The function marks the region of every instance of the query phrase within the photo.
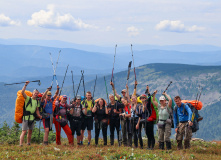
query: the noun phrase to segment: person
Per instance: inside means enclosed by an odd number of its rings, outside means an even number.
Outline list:
[[[132,144],[132,137],[131,128],[131,124],[129,120],[129,119],[131,116],[130,104],[129,91],[128,85],[126,85],[126,89],[127,88],[125,97],[121,98],[121,99],[123,106],[123,113],[120,113],[119,115],[122,120],[121,121],[121,125],[123,138],[123,142],[124,146],[129,146],[127,145],[131,146]]]
[[[141,128],[143,123],[145,131],[145,132],[148,139],[148,149],[150,150],[154,149],[155,144],[154,131],[154,122],[156,119],[156,113],[152,104],[151,103],[151,96],[147,98],[148,97],[144,94],[143,93],[140,97],[142,104],[143,105],[139,106],[138,112],[139,116],[138,122],[136,126],[136,129],[140,129],[138,131],[138,136],[140,143],[142,149],[143,147],[143,143],[141,133]]]
[[[32,93],[32,97],[27,96],[25,92],[27,85],[31,82],[27,80],[21,92],[25,100],[25,102],[23,112],[22,128],[22,132],[20,136],[20,146],[24,145],[23,144],[25,134],[26,135],[28,129],[27,140],[27,145],[30,145],[31,143],[32,130],[34,129],[35,112],[39,118],[42,119],[42,115],[41,117],[39,110],[40,104],[36,99],[39,93],[39,92],[36,88]]]
[[[108,112],[106,104],[104,99],[102,98],[100,98],[93,108],[92,111],[95,115],[94,119],[95,123],[95,145],[98,145],[98,140],[100,132],[100,129],[102,129],[103,139],[104,145],[107,145],[107,116]]]
[[[175,109],[177,106],[177,111],[175,112],[174,110],[174,123],[175,131],[177,135],[176,134],[177,145],[177,149],[179,150],[183,148],[182,143],[182,142],[184,136],[184,145],[185,149],[190,148],[190,141],[192,137],[192,131],[191,126],[194,124],[191,122],[192,112],[188,105],[181,102],[181,98],[178,96],[177,95],[174,99],[174,100],[176,104]],[[178,124],[178,120],[179,118],[179,122]]]
[[[130,105],[131,111],[131,117],[130,119],[132,131],[131,130],[132,136],[134,139],[134,144],[137,149],[138,146],[138,130],[136,129],[136,125],[138,122],[139,117],[138,116],[138,109],[140,105],[140,104],[137,103],[137,97],[136,95],[132,95],[131,106]]]
[[[81,130],[81,144],[83,144],[84,132],[87,127],[88,137],[88,145],[90,145],[91,139],[91,130],[93,130],[93,119],[92,110],[95,104],[93,98],[92,100],[91,92],[89,91],[87,91],[86,95],[86,99],[81,102],[81,103],[87,110],[87,114],[88,115],[84,116],[82,125]]]
[[[45,132],[44,136],[44,140],[43,141],[44,145],[48,145],[48,139],[49,131],[52,130],[53,118],[53,102],[57,96],[59,92],[59,87],[57,84],[57,89],[54,96],[52,98],[52,93],[50,92],[51,88],[50,86],[47,90],[46,90],[41,98],[41,104],[43,112],[43,115],[45,115],[45,117],[43,117],[43,124]]]
[[[110,94],[109,96],[110,102],[107,107],[110,120],[110,139],[111,145],[114,145],[114,132],[116,128],[118,139],[118,144],[119,146],[121,145],[120,136],[119,138],[120,121],[119,115],[122,111],[122,106],[119,102],[115,101],[115,98],[113,94]]]
[[[166,143],[166,146],[169,151],[171,148],[171,140],[170,142],[171,130],[172,122],[170,118],[170,113],[172,113],[172,108],[171,110],[172,105],[172,101],[170,97],[170,96],[167,95],[165,91],[162,96],[159,98],[160,104],[155,100],[155,96],[157,92],[158,91],[154,91],[153,97],[153,101],[154,105],[158,107],[159,115],[158,128],[159,144],[159,148],[163,150],[164,148],[164,143]],[[167,105],[167,102],[165,96],[169,100]]]
[[[67,104],[67,97],[68,96],[64,95],[61,97],[61,101],[59,101],[59,96],[58,96],[56,101],[55,104],[54,116],[55,120],[54,121],[56,132],[56,143],[57,145],[61,145],[60,137],[61,131],[61,127],[62,127],[67,136],[69,143],[69,145],[73,145],[73,139],[72,132],[70,128],[67,123],[68,122],[67,117],[67,110],[73,107],[72,106],[72,105]]]
[[[83,116],[87,114],[87,111],[81,103],[81,96],[77,96],[75,100],[77,101],[71,101],[71,103],[73,107],[73,108],[70,109],[70,119],[69,117],[70,123],[70,127],[72,132],[73,138],[73,143],[74,141],[74,135],[76,131],[77,137],[77,144],[80,145],[82,144],[80,144],[81,132],[81,124],[83,123],[81,123]]]

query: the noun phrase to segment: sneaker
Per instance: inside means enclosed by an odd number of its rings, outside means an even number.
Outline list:
[[[90,142],[88,142],[88,147],[90,144]]]
[[[32,145],[29,143],[27,143],[27,145]]]

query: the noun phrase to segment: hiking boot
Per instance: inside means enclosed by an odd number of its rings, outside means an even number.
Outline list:
[[[203,120],[203,117],[199,116],[197,120],[198,123],[199,121]]]
[[[90,144],[90,142],[88,142],[88,147]]]
[[[171,142],[166,142],[166,146],[167,150],[170,150],[171,148]]]
[[[182,140],[177,140],[177,149],[179,150],[183,149],[182,142]]]
[[[159,142],[159,149],[165,150],[164,149],[164,142]]]

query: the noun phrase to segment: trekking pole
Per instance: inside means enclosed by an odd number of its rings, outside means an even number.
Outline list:
[[[66,76],[68,69],[69,65],[68,64],[65,74],[62,85],[59,95],[61,95],[61,94],[63,87]]]
[[[82,79],[82,75],[77,89],[75,97],[77,96],[80,86]]]
[[[169,87],[172,83],[172,82],[171,80],[167,87],[164,91],[163,93],[165,93]]]
[[[132,45],[131,43],[131,47],[132,57],[134,69],[135,81],[137,81],[136,76],[135,67],[133,54]],[[136,87],[136,86],[135,85],[135,87]]]
[[[130,61],[128,66],[128,70],[127,81],[127,86],[128,84],[128,83],[130,72],[132,61]]]
[[[38,138],[38,142],[40,142],[40,130],[41,122],[41,118],[39,121],[39,133]]]
[[[106,82],[105,75],[104,78],[106,90],[107,97],[108,103],[109,105],[109,100],[107,87]]]
[[[198,106],[201,95],[203,88],[202,86],[201,88],[201,92],[200,90],[199,99],[198,97],[196,108]]]
[[[116,52],[117,45],[116,43],[115,50],[114,59],[112,72],[111,82],[112,82],[114,69],[115,60]]]
[[[25,83],[27,82],[20,82],[16,83],[6,84],[4,84],[4,86],[9,85],[20,84]],[[38,82],[39,87],[41,84],[40,80],[35,80],[33,81],[29,81],[32,82]]]
[[[73,91],[74,97],[75,95],[74,83],[73,76],[73,71],[71,69],[72,77],[73,89]]]
[[[59,58],[61,50],[60,49],[58,57],[55,68],[53,62],[52,58],[51,53],[49,53],[52,65],[53,70],[54,72],[52,80],[51,87],[52,89],[53,83],[54,78],[56,81],[57,86],[58,84],[57,78],[56,75],[56,70]]]
[[[85,95],[85,90],[84,77],[84,69],[83,71],[81,70],[83,82],[84,94],[84,99],[85,97],[86,93]]]
[[[96,76],[95,83],[93,92],[93,96],[92,97],[94,98],[95,89],[96,87],[97,75]]]

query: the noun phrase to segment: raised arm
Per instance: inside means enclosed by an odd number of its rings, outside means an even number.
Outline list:
[[[59,92],[59,88],[60,90],[59,85],[57,85],[57,89],[54,96],[53,97],[54,99],[58,96]]]
[[[138,83],[135,79],[134,90],[133,95],[137,96],[136,95],[137,91],[137,87]]]
[[[95,103],[95,105],[92,110],[92,111],[94,114],[97,110],[97,103]]]
[[[156,100],[155,101],[155,96],[157,92],[157,90],[155,90],[153,96],[153,102],[155,106],[158,106],[158,104]]]
[[[120,100],[120,96],[118,95],[116,90],[114,86],[114,83],[112,82],[110,82],[110,84],[112,87],[113,92],[115,96],[116,96],[118,100]]]
[[[172,100],[170,96],[165,93],[167,92],[163,92],[163,94],[169,101],[168,105],[171,109],[172,105]]]
[[[26,81],[25,85],[23,86],[25,87],[23,87],[21,92],[24,98],[25,98],[26,100],[27,96],[25,92],[27,86],[30,82],[31,81]]]
[[[149,87],[147,84],[145,94],[148,96],[150,96],[150,92]]]

